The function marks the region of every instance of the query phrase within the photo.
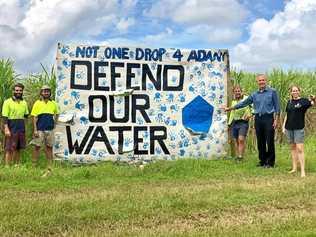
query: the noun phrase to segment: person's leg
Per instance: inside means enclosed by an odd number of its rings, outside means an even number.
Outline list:
[[[5,166],[10,166],[12,163],[12,152],[8,150],[6,150],[5,153]]]
[[[9,166],[13,164],[13,160],[14,160],[13,156],[13,152],[16,148],[15,134],[11,134],[11,136],[9,137],[5,137],[5,166]]]
[[[43,132],[42,131],[38,131],[38,136],[33,138],[30,143],[32,145],[33,145],[32,162],[33,167],[36,167],[38,164],[40,154],[40,150],[43,144],[44,140]]]
[[[52,168],[53,155],[52,151],[52,147],[48,146],[46,146],[45,151],[46,156],[47,160],[47,166],[48,170],[51,170]]]
[[[301,177],[305,177],[306,176],[305,171],[305,167],[304,150],[304,144],[302,143],[298,143],[300,144],[296,144],[297,158],[299,162],[301,170]]]
[[[298,160],[297,153],[296,145],[297,144],[293,143],[291,144],[290,145],[291,150],[292,164],[292,170],[288,172],[290,173],[293,173],[297,171],[297,164]]]
[[[238,157],[242,159],[244,155],[245,149],[245,137],[240,135],[238,138]]]
[[[234,122],[231,127],[231,134],[234,144],[234,156],[232,157],[235,157],[239,155],[238,152],[238,128],[236,123]]]
[[[228,142],[230,149],[230,156],[233,157],[235,156],[235,141],[232,134],[232,126],[229,126],[228,131],[229,136],[228,137]]]
[[[259,165],[264,166],[265,164],[266,148],[265,137],[265,133],[262,124],[262,118],[256,116],[255,119],[255,128],[257,140],[257,145],[259,156]]]
[[[34,145],[34,147],[32,157],[32,163],[33,167],[36,167],[38,163],[40,151],[40,146]]]
[[[269,117],[265,120],[265,130],[267,135],[266,138],[267,148],[266,165],[273,167],[274,167],[275,161],[275,143],[274,141],[275,131],[273,127],[273,116]]]
[[[245,146],[246,148],[245,142],[246,144],[246,138],[248,131],[249,126],[248,122],[241,122],[241,123],[238,136],[238,145],[239,157],[242,159],[244,155],[245,151]]]
[[[13,160],[14,164],[19,165],[20,163],[20,149],[15,149],[13,152]]]
[[[238,151],[239,144],[238,143],[238,139],[234,139],[234,144],[235,152],[234,152],[236,157],[240,156],[239,155],[239,149]]]
[[[21,155],[21,151],[23,148],[24,150],[26,146],[25,133],[26,132],[17,132],[16,135],[16,146],[14,150],[13,156],[14,162],[17,166],[18,165],[21,163],[20,159]]]

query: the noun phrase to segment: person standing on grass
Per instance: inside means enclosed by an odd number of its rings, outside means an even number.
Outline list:
[[[286,135],[289,141],[290,145],[292,160],[292,170],[288,173],[293,173],[297,171],[298,164],[300,165],[301,173],[301,177],[305,177],[305,172],[304,149],[304,136],[305,118],[305,114],[308,108],[315,104],[316,97],[311,95],[309,99],[300,97],[300,88],[297,86],[292,86],[290,89],[291,99],[287,102],[286,111],[286,116],[283,125],[282,130]]]
[[[25,120],[28,116],[29,112],[28,107],[26,102],[23,98],[24,85],[20,83],[16,83],[13,88],[13,96],[10,98],[5,100],[3,104],[2,111],[3,121],[4,125],[5,141],[5,165],[10,166],[13,162],[16,166],[20,164],[20,151],[25,148],[26,144],[25,131]]]
[[[245,140],[248,132],[249,126],[249,120],[252,116],[251,111],[251,109],[248,105],[247,107],[232,111],[231,111],[228,122],[228,126],[229,126],[231,131],[231,135],[234,139],[235,147],[235,153],[237,156],[236,161],[242,161],[245,150]],[[241,87],[237,84],[233,89],[233,94],[234,98],[232,102],[231,106],[235,106],[239,102],[247,98],[247,96],[243,95]]]
[[[258,90],[254,92],[248,97],[246,99],[231,107],[226,108],[225,111],[236,110],[247,106],[253,104],[253,106],[255,117],[255,127],[257,140],[257,144],[259,155],[259,162],[258,166],[268,168],[274,167],[275,163],[275,145],[274,141],[275,129],[277,128],[280,111],[280,105],[278,95],[275,89],[267,86],[267,76],[264,74],[257,74],[256,79],[258,86]]]
[[[32,109],[31,114],[33,117],[33,139],[31,143],[34,147],[32,160],[33,166],[37,165],[39,157],[40,149],[42,145],[45,145],[45,152],[48,163],[47,168],[47,172],[43,175],[45,176],[49,175],[52,170],[52,165],[53,155],[52,150],[54,137],[53,130],[55,126],[55,122],[57,118],[59,112],[57,104],[54,100],[51,99],[51,88],[48,86],[43,86],[40,91],[40,99],[35,102]]]

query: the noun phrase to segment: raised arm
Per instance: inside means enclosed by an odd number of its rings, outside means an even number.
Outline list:
[[[238,109],[251,105],[253,102],[253,95],[248,96],[245,100],[243,100],[231,108],[234,109]]]

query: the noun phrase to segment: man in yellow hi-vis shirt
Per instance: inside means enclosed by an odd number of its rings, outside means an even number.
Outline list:
[[[48,169],[44,176],[46,176],[50,174],[52,170],[51,168],[53,157],[52,150],[54,139],[53,129],[54,129],[56,120],[59,112],[57,104],[54,100],[51,99],[51,88],[48,86],[43,86],[40,91],[40,99],[35,102],[32,109],[31,114],[33,117],[33,139],[31,143],[34,147],[33,153],[33,157],[32,161],[34,166],[37,164],[39,156],[40,148],[43,145],[45,145],[45,151],[46,157],[48,161]]]
[[[20,83],[16,83],[13,88],[13,96],[10,98],[5,100],[3,104],[2,110],[2,114],[4,123],[5,143],[5,165],[11,165],[13,161],[16,165],[20,163],[20,150],[25,148],[26,144],[25,133],[25,120],[29,113],[27,104],[25,100],[23,100],[23,95],[24,85]]]

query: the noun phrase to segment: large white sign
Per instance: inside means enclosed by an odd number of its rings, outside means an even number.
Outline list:
[[[201,158],[224,155],[225,151],[224,147],[227,142],[226,129],[226,115],[219,107],[226,104],[228,61],[228,50],[205,49],[201,50],[107,46],[81,45],[67,45],[59,44],[57,52],[57,81],[56,100],[61,110],[61,114],[56,128],[54,152],[56,156],[75,161],[89,161],[143,158],[149,158],[174,159],[184,157]]]

